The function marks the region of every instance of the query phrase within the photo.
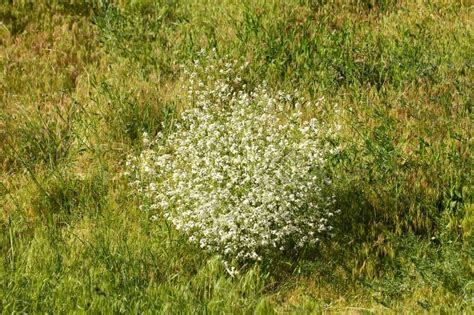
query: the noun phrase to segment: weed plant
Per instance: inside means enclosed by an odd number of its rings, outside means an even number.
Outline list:
[[[138,157],[132,156],[129,162],[133,185],[146,201],[142,206],[155,220],[168,219],[175,228],[189,236],[189,240],[198,244],[202,249],[222,254],[226,259],[240,261],[261,259],[275,251],[287,251],[315,245],[321,236],[332,230],[331,219],[339,210],[333,209],[335,196],[331,194],[331,180],[325,172],[328,156],[337,152],[337,148],[324,141],[323,137],[331,133],[327,126],[320,124],[314,119],[302,121],[300,107],[304,101],[281,91],[277,97],[273,97],[264,85],[253,91],[245,92],[239,72],[245,71],[245,65],[241,65],[236,61],[226,62],[223,68],[215,67],[215,56],[204,59],[206,67],[196,60],[189,79],[188,97],[191,108],[181,114],[182,117],[165,140],[162,132]],[[299,108],[294,113],[286,115],[288,105]],[[222,78],[216,78],[211,74],[214,69]]]

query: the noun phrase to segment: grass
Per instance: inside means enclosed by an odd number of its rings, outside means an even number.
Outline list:
[[[55,312],[270,313],[345,312],[349,313],[422,312],[473,312],[474,276],[472,161],[473,5],[466,1],[241,1],[94,1],[38,1],[1,1],[0,12],[0,308],[4,312]],[[342,152],[332,163],[341,217],[338,239],[321,247],[318,252],[284,259],[271,266],[248,265],[238,276],[230,277],[219,260],[189,244],[165,222],[152,223],[138,208],[138,197],[131,195],[122,173],[126,156],[140,149],[143,130],[151,134],[167,128],[186,106],[181,96],[180,66],[196,59],[201,49],[216,48],[219,55],[249,61],[249,70],[243,79],[251,86],[265,79],[273,89],[299,90],[308,97],[322,100],[308,115],[340,123]]]

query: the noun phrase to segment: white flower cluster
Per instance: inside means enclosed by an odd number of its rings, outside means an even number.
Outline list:
[[[250,92],[245,92],[238,79],[227,77],[237,68],[237,63],[226,64],[220,73],[224,78],[216,78],[211,84],[198,79],[195,73],[190,75],[192,81],[189,96],[193,103],[193,108],[183,113],[180,121],[165,140],[162,135],[152,141],[147,140],[148,148],[137,157],[131,159],[128,164],[137,177],[135,184],[147,198],[146,209],[172,222],[176,229],[188,235],[190,241],[198,243],[203,249],[219,253],[227,258],[239,260],[259,260],[275,251],[291,249],[314,244],[331,230],[332,206],[335,198],[328,193],[330,182],[324,171],[326,157],[333,150],[323,144],[316,120],[302,121],[300,111],[287,115],[281,112],[282,105],[298,101],[283,93],[272,98],[263,85]]]

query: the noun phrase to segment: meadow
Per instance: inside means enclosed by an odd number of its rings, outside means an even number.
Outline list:
[[[5,313],[250,313],[261,314],[286,313],[474,313],[474,214],[472,169],[473,68],[474,56],[474,7],[471,1],[439,0],[333,0],[242,1],[218,0],[90,0],[1,0],[0,5],[0,312]],[[333,176],[332,193],[340,213],[334,224],[334,236],[307,250],[286,252],[268,261],[240,263],[237,274],[229,273],[223,261],[211,251],[204,251],[163,218],[153,219],[140,207],[143,198],[132,190],[125,174],[127,158],[144,150],[143,134],[169,136],[182,114],[193,106],[185,96],[183,67],[201,60],[201,51],[215,51],[218,57],[248,64],[240,79],[251,88],[265,81],[269,91],[296,91],[314,104],[305,110],[304,116],[338,126],[336,143],[340,150],[330,160],[326,170]]]

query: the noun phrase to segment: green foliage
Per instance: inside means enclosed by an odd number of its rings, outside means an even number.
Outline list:
[[[0,1],[0,311],[5,312],[72,312],[254,313],[370,312],[473,312],[473,275],[472,124],[472,94],[474,43],[472,7],[461,1],[345,1],[297,0],[276,2],[262,1],[174,1],[124,0],[12,1]],[[190,64],[201,49],[217,48],[217,54],[250,62],[241,80],[251,87],[265,79],[273,89],[295,90],[319,102],[304,114],[341,125],[338,143],[343,149],[330,163],[338,206],[343,213],[336,225],[338,236],[333,243],[321,244],[317,252],[303,252],[270,265],[246,265],[232,278],[218,259],[203,253],[165,222],[151,223],[119,174],[123,172],[125,156],[141,148],[141,133],[167,132],[187,105],[183,96],[180,64]]]

